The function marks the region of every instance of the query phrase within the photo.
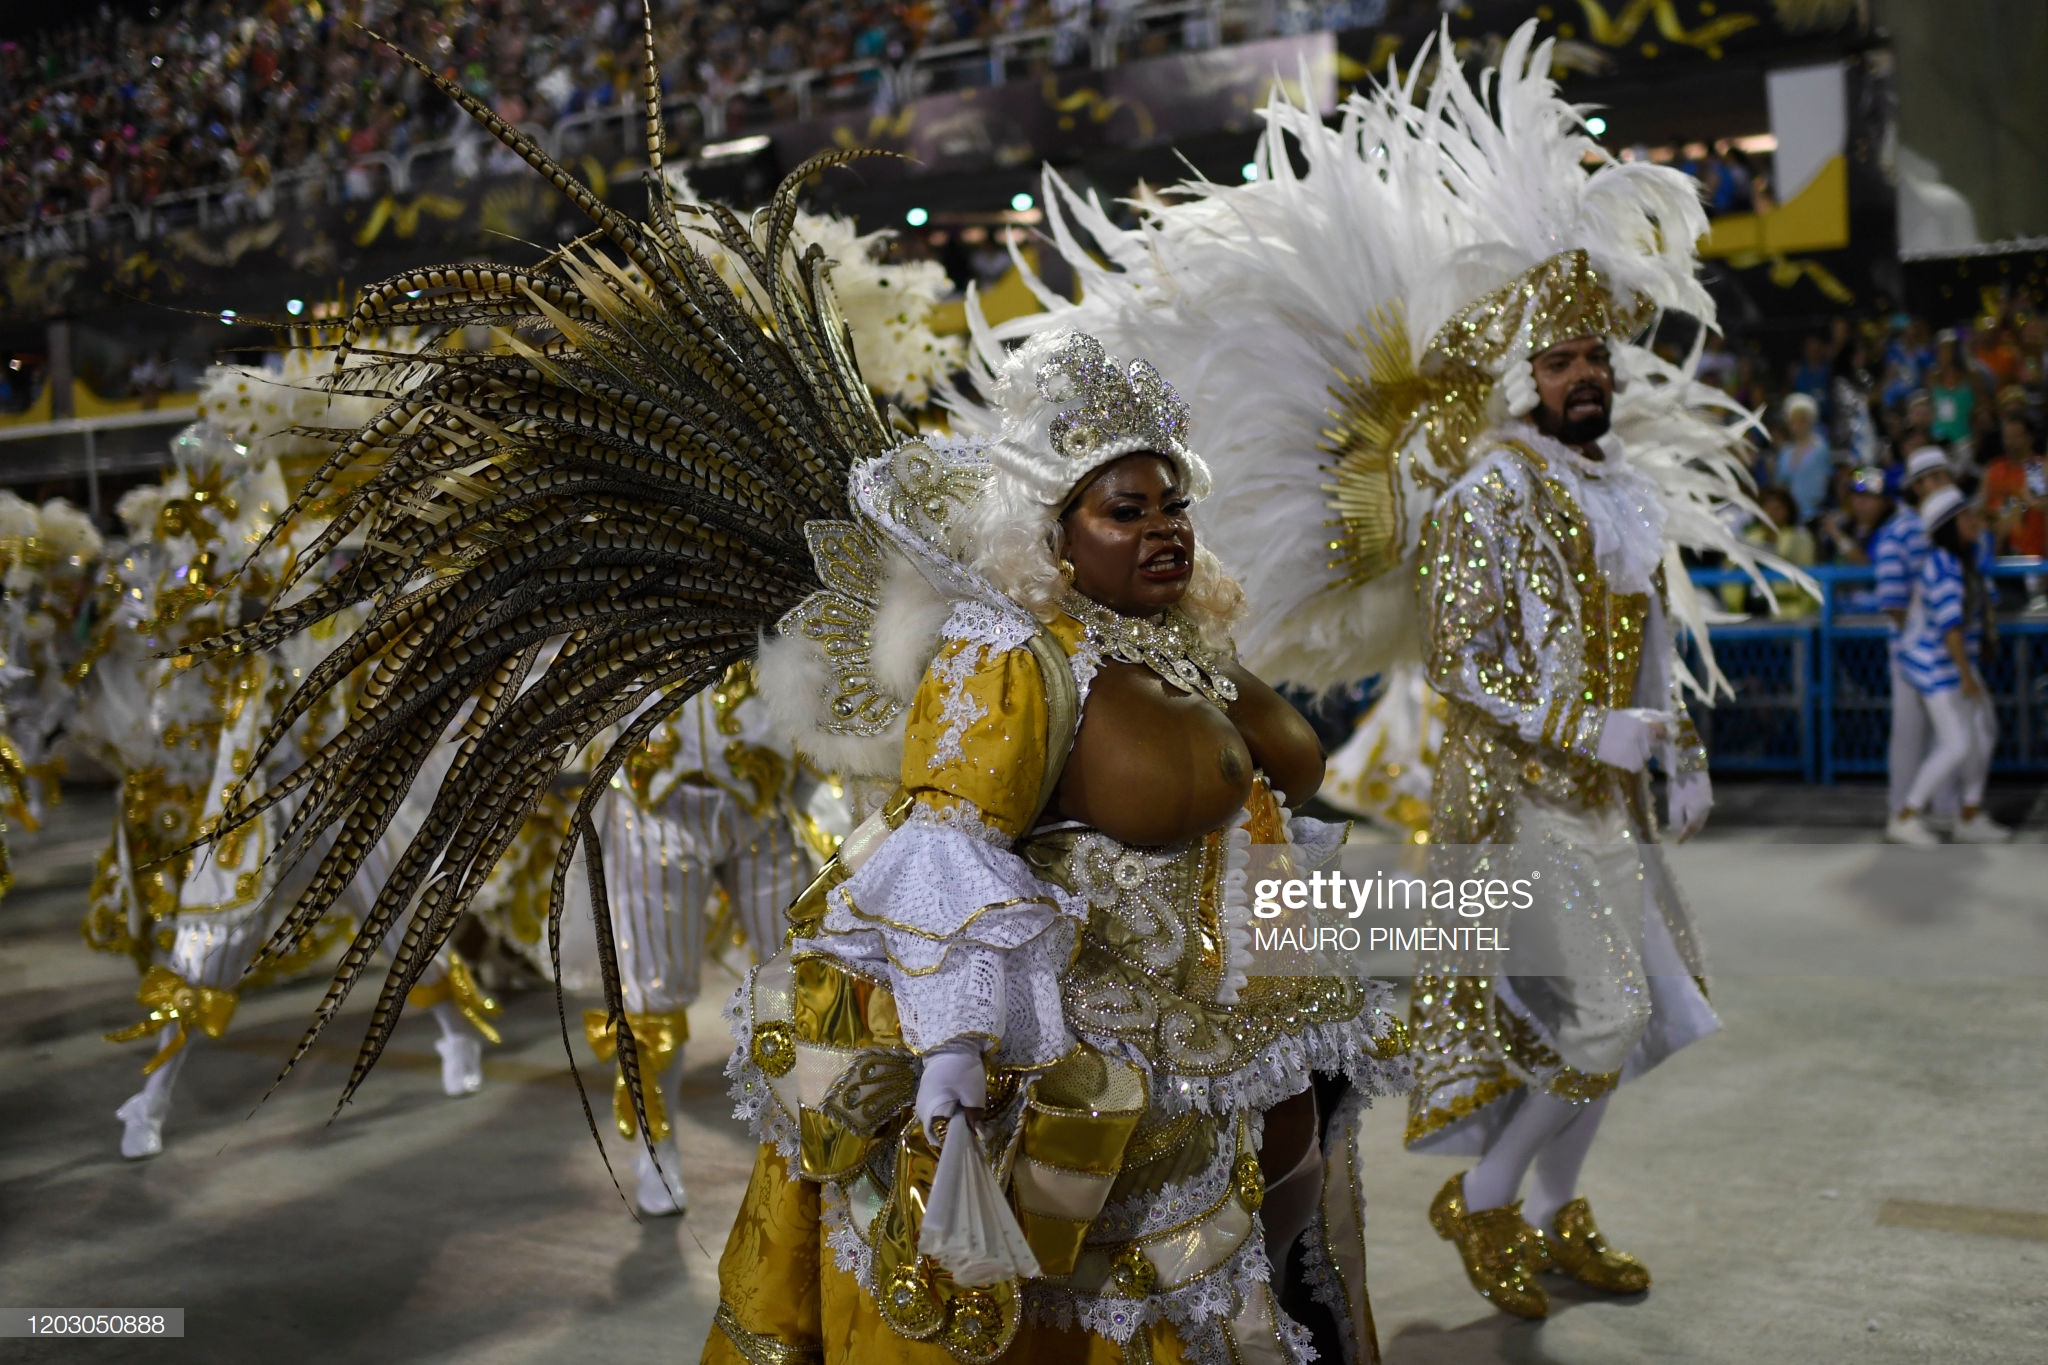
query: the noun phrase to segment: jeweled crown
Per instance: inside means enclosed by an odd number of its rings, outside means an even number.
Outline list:
[[[1003,420],[988,453],[996,468],[1024,485],[1033,500],[1058,506],[1094,471],[1125,454],[1156,452],[1176,464],[1184,491],[1197,499],[1207,494],[1211,478],[1206,463],[1186,446],[1190,412],[1169,383],[1145,360],[1135,359],[1122,366],[1093,335],[1059,331],[1035,337],[1008,357],[994,395]]]
[[[1178,457],[1184,454],[1190,414],[1186,405],[1146,359],[1134,359],[1122,370],[1095,337],[1075,332],[1039,367],[1034,381],[1041,398],[1062,407],[1049,425],[1050,444],[1064,458],[1092,467],[1113,456],[1146,450]]]

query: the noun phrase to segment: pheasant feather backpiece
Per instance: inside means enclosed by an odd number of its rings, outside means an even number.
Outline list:
[[[591,812],[623,759],[683,701],[755,649],[760,636],[819,586],[805,527],[846,516],[849,468],[896,441],[859,374],[827,281],[830,260],[793,245],[797,185],[858,153],[828,153],[800,167],[749,224],[716,205],[690,211],[688,228],[665,193],[650,193],[647,223],[617,213],[474,98],[419,68],[577,205],[593,222],[591,234],[533,267],[463,265],[413,271],[366,292],[339,346],[349,393],[388,396],[378,416],[341,438],[286,516],[333,513],[266,615],[195,647],[198,653],[260,651],[355,606],[363,623],[308,676],[275,717],[264,751],[352,674],[361,677],[347,725],[285,780],[240,798],[223,825],[286,809],[285,857],[326,849],[257,965],[288,952],[342,894],[444,736],[460,742],[428,817],[360,926],[286,1073],[340,1008],[394,923],[405,927],[342,1098],[345,1103],[384,1048],[405,999],[534,807],[589,747],[601,743],[554,871],[550,943],[558,951],[563,892],[577,850],[585,852],[609,1009],[624,1016]],[[355,349],[362,336],[408,326],[442,339],[411,355]],[[646,91],[651,186],[661,186],[661,122],[650,45]],[[741,292],[723,278],[687,236],[702,233],[744,276]],[[458,338],[483,327],[494,339],[488,350],[462,350]],[[632,1073],[638,1052],[621,1026],[620,1064]],[[335,568],[336,551],[359,540],[363,548]]]

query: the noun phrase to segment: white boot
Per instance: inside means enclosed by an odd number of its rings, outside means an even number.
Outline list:
[[[442,1059],[442,1083],[446,1096],[458,1098],[477,1093],[483,1084],[481,1061],[483,1039],[452,1002],[443,1001],[430,1009],[443,1033],[435,1046]]]
[[[1908,812],[1892,817],[1887,823],[1884,836],[1885,842],[1914,846],[1939,846],[1943,841],[1929,826],[1920,813]]]
[[[681,1214],[687,1211],[687,1194],[681,1177],[679,1155],[671,1139],[654,1145],[661,1161],[659,1167],[650,1156],[645,1142],[635,1141],[636,1204],[642,1213],[657,1217]]]
[[[145,1088],[129,1098],[114,1114],[124,1125],[120,1148],[123,1157],[132,1160],[146,1159],[162,1152],[162,1126],[167,1114],[168,1105],[159,1106],[152,1104],[150,1092]]]
[[[114,1114],[125,1125],[120,1148],[123,1157],[132,1160],[146,1159],[162,1152],[162,1127],[168,1115],[177,1075],[188,1056],[188,1051],[180,1050],[147,1078],[142,1089],[128,1099]],[[163,1043],[168,1043],[176,1028],[170,1024],[160,1036]]]
[[[1974,813],[1958,819],[1953,830],[1952,837],[1955,842],[1975,844],[2004,843],[2011,840],[2013,831],[1990,817],[1986,812],[1979,810]]]

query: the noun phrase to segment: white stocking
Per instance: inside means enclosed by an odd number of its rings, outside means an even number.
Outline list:
[[[1551,1138],[1571,1122],[1580,1108],[1547,1092],[1527,1091],[1512,1117],[1496,1136],[1477,1165],[1467,1172],[1463,1181],[1463,1197],[1468,1212],[1506,1206],[1516,1200],[1524,1175]]]
[[[1529,1189],[1524,1205],[1524,1218],[1533,1226],[1548,1232],[1558,1210],[1575,1196],[1580,1174],[1612,1093],[1577,1107],[1577,1113],[1543,1148],[1534,1162]]]
[[[459,1010],[452,1001],[444,1001],[431,1007],[431,1013],[439,1025],[444,1039],[472,1038],[476,1036]]]
[[[128,1099],[115,1113],[125,1126],[121,1147],[123,1157],[139,1160],[161,1152],[161,1130],[171,1105],[176,1080],[196,1041],[203,1035],[195,1030],[188,1034],[186,1045],[146,1078],[143,1088]],[[157,1040],[159,1046],[169,1045],[178,1027],[173,1023],[160,1030]]]
[[[687,1191],[681,1174],[677,1124],[679,1120],[680,1087],[684,1066],[684,1050],[679,1047],[668,1065],[656,1079],[669,1119],[671,1132],[665,1140],[654,1144],[659,1170],[641,1138],[635,1138],[636,1203],[644,1214],[663,1216],[683,1212],[687,1205]]]

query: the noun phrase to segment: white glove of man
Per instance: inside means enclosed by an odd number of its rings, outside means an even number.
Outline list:
[[[1678,842],[1689,840],[1704,827],[1713,803],[1711,783],[1708,773],[1702,771],[1678,774],[1671,778],[1668,791],[1668,827]]]
[[[1595,756],[1599,762],[1630,772],[1641,772],[1652,753],[1666,742],[1675,724],[1674,717],[1667,712],[1646,708],[1617,708],[1607,712],[1597,744]]]
[[[915,1115],[929,1137],[935,1119],[950,1119],[962,1110],[980,1110],[986,1104],[986,1074],[979,1042],[966,1038],[955,1038],[925,1054],[914,1104]]]

